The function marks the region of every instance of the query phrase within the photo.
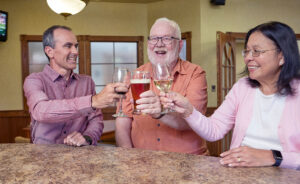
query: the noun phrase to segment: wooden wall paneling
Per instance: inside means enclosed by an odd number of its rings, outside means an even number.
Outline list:
[[[9,142],[11,135],[10,127],[9,122],[9,118],[5,117],[0,117],[0,143],[9,143]]]
[[[14,140],[16,136],[18,136],[27,137],[26,132],[22,129],[25,128],[30,124],[30,117],[28,113],[22,110],[20,111],[1,111],[0,114],[0,143],[14,143]]]

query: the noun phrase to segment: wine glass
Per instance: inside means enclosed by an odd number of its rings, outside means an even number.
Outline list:
[[[155,85],[161,92],[168,93],[171,87],[173,82],[173,78],[172,78],[170,69],[168,65],[163,63],[159,63],[155,65],[154,66],[153,71],[154,83]],[[163,109],[162,113],[166,114],[164,113],[172,112],[171,109]]]
[[[114,83],[118,82],[123,83],[129,83],[130,78],[130,74],[128,69],[123,67],[117,67],[119,68],[115,68],[113,76],[113,81]],[[114,117],[127,117],[127,115],[123,113],[122,108],[122,100],[126,93],[127,92],[120,92],[116,91],[116,93],[122,95],[121,99],[120,97],[119,107],[119,111],[115,114],[111,115]]]

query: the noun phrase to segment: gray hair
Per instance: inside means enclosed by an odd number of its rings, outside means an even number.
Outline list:
[[[178,37],[181,41],[181,31],[179,26],[177,22],[176,24],[176,22],[165,17],[161,17],[163,18],[158,18],[154,23],[151,28],[150,33],[152,29],[155,24],[159,22],[167,22],[170,26],[174,28],[175,30],[176,37]]]
[[[70,31],[72,31],[71,28],[67,27],[68,26],[55,25],[53,26],[52,26],[46,30],[43,34],[43,48],[45,49],[46,46],[50,46],[51,48],[55,48],[54,34],[53,34],[56,29],[62,29]],[[46,53],[45,54],[47,57],[50,62],[50,59]]]

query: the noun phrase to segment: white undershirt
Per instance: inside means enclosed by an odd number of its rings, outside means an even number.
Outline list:
[[[263,149],[268,150],[272,149],[282,151],[282,147],[279,140],[278,135],[278,127],[282,114],[284,108],[286,96],[280,96],[276,94],[269,95],[265,95],[257,88],[254,101],[253,112],[253,116],[244,138],[241,145],[247,146],[258,149]]]

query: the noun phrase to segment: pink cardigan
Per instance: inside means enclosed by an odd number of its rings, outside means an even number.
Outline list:
[[[236,148],[240,146],[252,118],[253,106],[255,92],[255,88],[252,88],[247,82],[247,78],[242,78],[232,88],[221,105],[214,113],[211,117],[207,118],[198,111],[194,109],[192,114],[188,117],[186,119],[192,129],[203,138],[209,141],[215,141],[223,138],[227,132],[229,132],[233,127],[233,134],[230,148]],[[294,96],[287,96],[284,109],[278,129],[278,136],[283,149],[282,153],[283,159],[280,167],[300,170],[300,80],[293,80],[292,85],[296,92]]]

